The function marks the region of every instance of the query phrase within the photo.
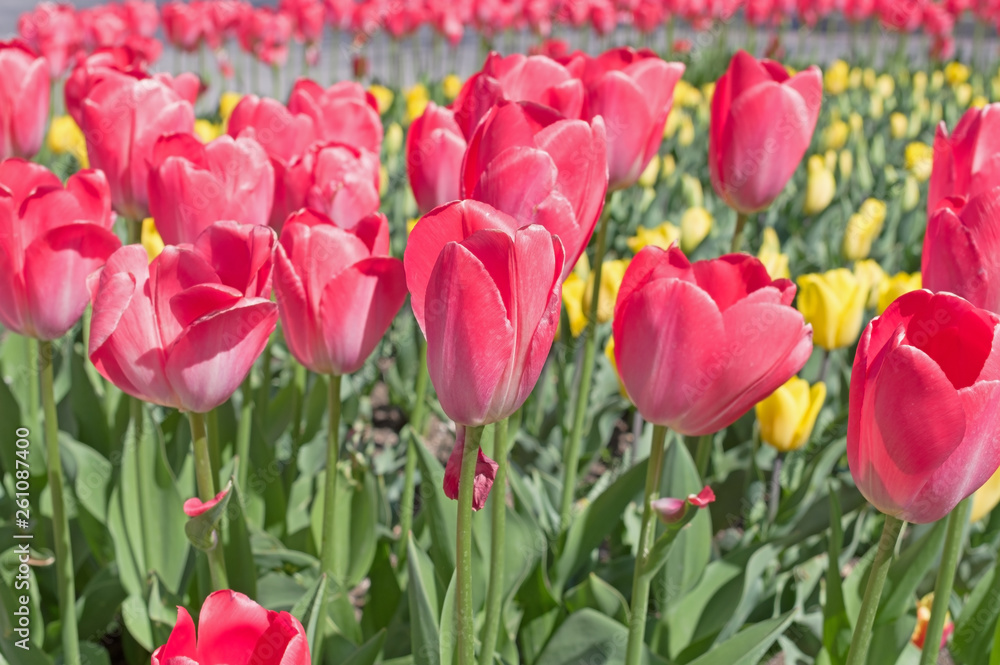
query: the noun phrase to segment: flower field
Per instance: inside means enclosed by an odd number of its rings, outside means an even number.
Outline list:
[[[0,376],[0,665],[932,665],[1000,665],[1000,330],[1000,6],[988,0],[743,1],[643,0],[292,0],[256,5],[239,0],[125,1],[83,7],[42,2],[22,13],[0,44]]]

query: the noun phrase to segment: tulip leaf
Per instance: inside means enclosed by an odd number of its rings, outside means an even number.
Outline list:
[[[619,591],[593,573],[591,573],[586,580],[568,591],[564,596],[564,600],[567,610],[572,613],[587,608],[591,608],[624,624],[627,620],[629,612],[627,601]]]
[[[316,581],[296,602],[289,612],[302,623],[311,652],[313,664],[320,663],[321,641],[322,636],[320,630],[325,623],[321,621],[320,613],[323,608],[323,598],[328,592],[328,580],[325,574],[321,574]]]
[[[795,612],[789,612],[784,615],[751,625],[696,659],[690,662],[689,665],[757,665],[771,646],[792,622]]]
[[[374,560],[377,543],[376,518],[377,489],[374,475],[367,469],[358,470],[357,475],[349,475],[351,471],[349,464],[342,462],[335,472],[340,474],[336,483],[335,516],[333,583],[348,588],[356,586],[366,575]],[[322,542],[324,511],[325,478],[327,470],[317,476],[317,489],[313,501],[311,520],[313,536],[316,542]]]
[[[5,661],[11,665],[51,665],[52,661],[43,651],[40,647],[40,641],[44,633],[44,627],[41,623],[41,615],[28,605],[22,606],[19,602],[18,594],[6,582],[0,581],[0,653]],[[30,636],[22,636],[13,631],[20,626],[19,617],[14,614],[20,607],[27,607],[31,614]],[[23,649],[14,644],[27,637],[27,648]],[[30,580],[33,585],[36,581]]]
[[[453,665],[456,655],[458,630],[456,608],[456,597],[457,575],[453,574],[447,589],[442,606],[439,628],[440,665]]]
[[[366,642],[358,647],[355,652],[340,662],[340,665],[375,665],[386,639],[387,633],[385,629],[382,629]]]
[[[974,662],[978,659],[983,659],[992,651],[993,633],[991,629],[997,622],[1000,609],[1000,569],[995,563],[980,579],[973,589],[956,621],[951,649],[961,662]]]
[[[457,515],[453,504],[445,495],[443,489],[444,469],[424,444],[415,446],[418,453],[418,467],[420,471],[420,483],[419,488],[421,503],[421,514],[417,517],[429,532],[430,540],[429,554],[441,579],[448,579],[455,568],[455,547],[457,527],[456,523]]]
[[[113,623],[114,619],[127,595],[113,566],[107,566],[96,573],[87,583],[78,600],[78,633],[83,636],[92,636],[103,635]]]
[[[570,615],[559,627],[535,662],[535,665],[575,665],[581,663],[592,665],[617,665],[625,662],[625,649],[628,638],[628,628],[621,623],[593,609],[585,608]]]
[[[218,528],[225,514],[232,495],[233,480],[230,480],[224,489],[224,493],[220,501],[209,509],[194,517],[190,517],[186,523],[184,529],[189,541],[197,548],[203,551],[213,550],[217,546],[224,546],[218,535]]]
[[[408,588],[411,646],[414,665],[441,665],[440,656],[437,595],[432,567],[426,555],[416,546],[411,533],[407,545]]]
[[[249,533],[249,527],[246,512],[246,499],[237,481],[237,465],[245,462],[237,460],[233,470],[230,506],[226,513],[225,538],[225,552],[229,584],[231,589],[241,592],[252,598],[256,597],[257,570]]]

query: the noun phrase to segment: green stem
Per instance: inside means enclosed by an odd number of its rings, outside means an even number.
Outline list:
[[[895,547],[903,522],[897,518],[886,515],[883,529],[874,561],[873,561],[865,594],[856,625],[846,663],[845,665],[865,665],[872,635],[872,629],[888,571],[892,562]]]
[[[490,568],[486,602],[486,615],[481,642],[480,665],[492,665],[501,623],[504,591],[503,587],[504,573],[506,499],[507,451],[507,441],[508,419],[504,419],[494,424],[494,447],[493,456],[498,466],[492,490],[492,522]]]
[[[654,425],[653,438],[648,462],[643,502],[643,512],[639,542],[634,571],[631,607],[625,665],[639,665],[642,661],[642,657],[652,575],[647,574],[646,568],[652,548],[656,529],[654,512],[651,505],[659,490],[664,458],[667,428],[661,425]]]
[[[403,570],[406,562],[408,536],[412,529],[413,514],[415,502],[415,476],[418,453],[416,446],[421,445],[427,388],[429,379],[426,356],[426,343],[421,336],[418,345],[419,362],[415,390],[415,403],[410,418],[405,469],[403,494],[400,503],[400,537],[397,550],[398,565],[396,570]]]
[[[28,369],[28,421],[31,431],[37,432],[39,430],[40,396],[39,373],[43,368],[43,361],[39,355],[39,341],[33,338],[26,338],[29,364]]]
[[[206,426],[209,455],[214,483],[216,486],[220,474],[221,462],[220,441],[218,419],[218,415],[215,409],[206,413]]]
[[[478,451],[484,426],[466,427],[465,442],[460,472],[457,516],[456,561],[457,565],[456,580],[457,646],[458,665],[475,665],[475,643],[472,582],[472,511],[476,465],[478,460]]]
[[[607,243],[607,233],[611,208],[610,204],[612,196],[609,192],[599,223],[597,233],[597,245],[592,269],[593,281],[590,305],[585,329],[582,334],[585,339],[583,363],[574,408],[574,415],[569,439],[564,449],[563,461],[564,475],[560,511],[560,523],[563,530],[568,528],[575,492],[584,422],[596,355],[596,327],[600,290],[602,266]]]
[[[944,548],[934,591],[934,601],[932,605],[931,614],[926,630],[923,649],[921,654],[920,665],[932,665],[937,664],[946,616],[952,591],[955,573],[961,553],[965,528],[968,523],[973,500],[969,497],[961,501],[952,511],[949,516]]]
[[[211,457],[205,420],[205,414],[188,412],[194,455],[197,486],[199,498],[204,502],[213,499],[216,494],[214,475],[212,469]],[[207,552],[208,561],[213,590],[227,589],[228,585],[221,532],[215,531],[215,546]]]
[[[731,252],[736,253],[742,250],[744,231],[745,225],[749,215],[741,212],[737,214],[737,220],[731,244]]]
[[[328,406],[329,414],[323,522],[321,549],[321,571],[327,575],[331,583],[340,581],[335,575],[335,540],[336,536],[335,509],[340,451],[339,431],[341,411],[341,375],[330,375],[328,394]]]
[[[291,429],[292,447],[293,451],[297,452],[301,443],[302,425],[302,417],[306,398],[307,374],[307,370],[305,366],[295,362],[293,373],[293,378],[296,388],[293,404],[292,412]]]
[[[38,345],[39,353],[38,359],[41,372],[41,399],[44,411],[44,433],[47,456],[48,478],[51,496],[57,582],[63,651],[63,660],[66,665],[80,665],[80,658],[75,600],[74,564],[71,543],[70,528],[63,495],[63,476],[58,439],[58,424],[54,391],[53,364],[54,350],[50,341],[39,341]],[[31,367],[31,374],[36,373],[36,367]]]
[[[253,416],[253,401],[251,379],[249,372],[241,387],[241,398],[240,415],[237,428],[236,439],[236,453],[238,457],[238,476],[237,480],[241,492],[245,491],[249,474],[251,429]]]
[[[142,220],[137,220],[125,218],[124,221],[126,228],[127,238],[128,244],[141,244],[141,234]]]
[[[258,388],[257,401],[255,407],[261,422],[266,422],[267,410],[267,406],[270,396],[272,382],[271,367],[273,336],[269,339],[261,355],[260,363],[261,369],[261,382]]]
[[[710,460],[714,435],[709,434],[698,437],[696,452],[696,467],[700,478],[704,481]]]

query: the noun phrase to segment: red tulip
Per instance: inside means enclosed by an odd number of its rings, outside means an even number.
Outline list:
[[[124,246],[111,256],[99,277],[91,281],[93,312],[88,354],[99,373],[128,394],[156,404],[204,414],[226,401],[245,378],[274,328],[278,317],[277,306],[269,300],[274,233],[266,227],[219,221],[206,229],[192,245],[168,246],[150,263],[142,245]]]
[[[81,316],[88,300],[86,280],[122,244],[110,230],[113,223],[108,183],[100,171],[81,171],[69,178],[64,189],[60,179],[42,166],[14,158],[0,163],[0,322],[4,327],[23,335],[45,340],[56,339],[65,334]]]
[[[3,82],[0,86],[0,160],[15,157],[31,158],[38,152],[44,139],[49,110],[49,65],[44,57],[38,57],[22,39],[0,42],[0,69],[3,73]]]
[[[194,622],[185,608],[178,607],[178,618],[166,644],[159,647],[152,653],[151,665],[211,665],[224,662],[230,665],[310,665],[310,653],[306,635],[302,624],[290,613],[267,610],[243,594],[229,590],[220,590],[209,595],[203,603],[199,617],[199,628],[196,635]]]
[[[71,5],[48,2],[40,2],[29,12],[23,13],[18,20],[18,34],[27,41],[30,46],[45,57],[48,63],[50,78],[58,78],[65,72],[72,56],[80,45],[80,36],[74,9]]]
[[[666,251],[650,246],[641,251],[627,268],[616,302],[613,323],[617,369],[629,397],[646,420],[686,435],[708,435],[728,426],[799,371],[812,353],[812,330],[792,304],[796,286],[787,279],[772,280],[759,260],[746,254],[734,254],[691,264],[676,245]]]
[[[113,5],[99,5],[94,7],[78,10],[77,19],[80,30],[84,48],[89,51],[99,48],[119,46],[125,43],[129,34],[129,28],[126,16],[121,12],[119,6]]]
[[[263,63],[280,67],[284,65],[288,56],[288,45],[292,35],[293,26],[291,17],[283,11],[264,6],[265,7],[255,7],[249,12],[241,23],[239,37],[242,48],[246,51],[252,53]]]
[[[875,10],[876,0],[844,0],[842,11],[849,21],[856,23],[862,22],[868,20],[873,14]]]
[[[867,326],[857,348],[851,377],[847,445],[848,461],[855,483],[866,499],[882,512],[913,523],[930,523],[947,515],[961,500],[975,492],[1000,466],[1000,373],[1000,318],[954,295],[919,290],[901,296]]]
[[[601,118],[594,118],[590,124],[581,120],[568,120],[548,108],[536,104],[500,102],[483,120],[469,143],[463,167],[462,197],[483,201],[515,218],[521,226],[537,223],[559,237],[565,247],[564,275],[569,273],[588,243],[603,207],[607,184],[605,127]]]
[[[342,143],[365,149],[376,155],[380,153],[383,131],[376,100],[358,83],[351,81],[341,82],[325,89],[310,79],[298,79],[289,96],[288,109],[293,114],[304,114],[312,118],[318,140]]]
[[[756,212],[768,207],[786,185],[808,148],[820,112],[822,93],[822,75],[815,65],[791,77],[781,64],[767,60],[759,60],[741,50],[733,58],[726,73],[718,80],[712,103],[709,144],[709,169],[714,190],[731,207],[743,214]]]
[[[429,102],[425,112],[410,125],[406,140],[406,164],[408,180],[421,213],[425,213],[440,205],[460,198],[461,167],[467,145],[461,130],[451,110]]]
[[[320,213],[306,209],[293,214],[284,224],[276,255],[275,286],[283,331],[291,352],[300,363],[316,373],[342,375],[358,371],[385,333],[404,301],[407,293],[402,261],[389,256],[389,229],[385,215],[373,214],[363,219],[350,231],[342,229]]]
[[[547,56],[526,56],[519,53],[504,57],[494,52],[489,55],[481,70],[466,81],[453,105],[456,120],[466,137],[471,137],[480,121],[489,111],[494,104],[504,100],[533,102],[550,107],[567,118],[579,118],[583,107],[584,95],[583,85],[565,66]]]
[[[160,15],[155,2],[151,0],[126,0],[122,4],[130,31],[136,35],[143,37],[154,37],[160,22]]]
[[[666,62],[649,50],[636,51],[630,48],[620,48],[607,51],[599,57],[587,60],[584,71],[584,80],[587,90],[584,118],[602,117],[606,126],[609,180],[609,190],[624,189],[634,184],[660,147],[665,124],[673,103],[673,90],[686,69],[682,63]]]
[[[322,40],[325,17],[325,9],[321,0],[280,0],[278,7],[292,17],[296,39],[301,42],[314,43]]]
[[[160,137],[154,146],[149,173],[149,209],[165,244],[192,243],[204,229],[219,220],[233,220],[243,224],[266,225],[270,218],[274,195],[274,170],[263,148],[249,136],[235,139],[225,135],[205,145],[191,134],[173,134]]]
[[[286,209],[289,213],[303,207],[312,208],[328,216],[342,229],[352,229],[360,220],[377,211],[380,202],[379,193],[379,163],[376,155],[366,150],[343,144],[317,142],[302,156],[293,160],[285,173],[284,193]]]
[[[1000,185],[1000,104],[990,104],[980,109],[971,108],[964,115],[950,135],[944,122],[938,126],[934,143],[934,158],[928,193],[928,214],[932,213],[942,199],[955,196],[974,197]]]
[[[485,455],[480,447],[477,451],[477,461],[475,470],[472,509],[477,512],[484,506],[493,485],[498,468],[498,464],[493,460]],[[456,440],[446,465],[443,482],[443,488],[446,496],[456,501],[459,494],[461,467],[464,454],[466,431],[466,426],[459,424],[456,428]]]
[[[164,31],[168,41],[173,47],[186,52],[193,52],[197,50],[204,40],[207,32],[211,29],[210,16],[207,10],[207,5],[199,2],[186,3],[175,0],[170,0],[163,5],[160,10]]]

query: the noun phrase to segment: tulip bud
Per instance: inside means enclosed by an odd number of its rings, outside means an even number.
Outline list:
[[[794,376],[755,406],[755,411],[760,427],[761,440],[781,452],[786,453],[801,448],[809,439],[826,396],[826,386],[821,380],[811,387],[804,379]]]
[[[830,123],[823,132],[822,143],[824,150],[839,150],[843,148],[846,143],[850,133],[850,128],[848,124],[842,120],[837,120]]]
[[[854,163],[853,154],[850,150],[842,150],[838,156],[838,166],[841,178],[845,179],[845,180],[850,178],[853,172],[853,167]]]
[[[802,275],[796,279],[800,289],[797,305],[805,320],[813,326],[813,340],[815,345],[827,350],[832,350],[849,346],[856,341],[861,330],[865,308],[868,298],[868,290],[849,269],[841,268],[826,272]]]
[[[878,285],[878,292],[877,313],[880,315],[888,308],[891,303],[904,294],[913,291],[921,289],[922,285],[921,272],[911,273],[900,272],[891,277],[881,281]]]
[[[449,101],[454,100],[458,95],[462,88],[463,82],[456,74],[449,74],[442,80],[442,91],[445,98]]]
[[[709,234],[713,225],[713,217],[704,207],[693,207],[686,210],[682,216],[680,224],[681,232],[681,249],[687,254],[693,252]]]
[[[863,84],[866,89],[870,90],[874,89],[877,79],[877,75],[873,68],[868,67],[863,70]]]
[[[881,119],[883,116],[885,111],[883,98],[874,93],[870,98],[869,107],[869,115],[875,119]]]
[[[836,193],[836,184],[833,174],[827,167],[822,158],[817,155],[812,155],[807,163],[807,182],[805,199],[803,209],[804,215],[814,215],[826,209],[832,201]]]
[[[963,83],[955,88],[955,97],[958,104],[963,107],[969,106],[973,96],[973,90],[971,85],[967,83]]]
[[[833,95],[839,95],[846,91],[849,82],[850,70],[848,63],[840,59],[833,61],[827,69],[823,76],[824,82],[824,87],[827,93]]]
[[[790,274],[788,266],[788,256],[781,252],[780,242],[776,232],[773,227],[766,227],[763,232],[762,243],[757,256],[765,267],[771,279],[790,278]]]
[[[386,153],[389,157],[393,157],[399,154],[403,146],[404,137],[404,133],[401,126],[397,123],[393,122],[388,127],[385,132],[384,145]]]
[[[868,297],[866,303],[866,309],[874,309],[877,307],[879,290],[888,277],[878,262],[872,259],[857,260],[854,265],[853,271],[858,280],[868,290]]]
[[[391,108],[395,96],[392,90],[382,85],[374,84],[368,88],[368,92],[374,96],[378,107],[378,111],[380,115],[384,115]]]
[[[917,208],[920,202],[921,191],[918,179],[909,173],[904,180],[904,187],[902,199],[902,208],[903,212],[909,212]]]
[[[932,91],[937,91],[943,86],[944,82],[944,76],[943,72],[939,70],[935,70],[932,74],[930,80],[929,89]]]
[[[973,503],[970,516],[970,522],[975,522],[987,517],[1000,502],[1000,468],[973,494]]]
[[[659,174],[660,166],[660,159],[658,155],[654,155],[639,177],[638,182],[639,186],[650,188],[655,186]]]
[[[146,250],[150,263],[162,252],[165,247],[164,241],[157,230],[153,218],[149,217],[142,220],[140,240],[142,245]]]
[[[587,280],[573,271],[563,282],[561,293],[562,301],[569,321],[571,334],[574,338],[579,336],[586,327],[587,319],[583,304],[585,291],[588,285]]]
[[[871,251],[873,241],[881,233],[886,215],[887,206],[884,202],[874,199],[867,199],[861,206],[858,213],[852,214],[848,221],[843,240],[842,249],[844,256],[851,261],[867,258]]]
[[[863,73],[860,67],[855,67],[851,69],[848,80],[848,87],[853,90],[860,88],[862,84]]]
[[[688,505],[697,508],[704,508],[715,500],[715,494],[709,486],[705,486],[698,494],[690,494],[684,499],[666,497],[652,500],[649,504],[664,524],[676,524],[683,520],[687,512]]]
[[[631,237],[626,240],[626,244],[633,253],[637,254],[644,248],[648,246],[655,246],[663,249],[667,249],[673,244],[679,240],[681,236],[681,232],[678,227],[668,222],[664,223],[652,229],[643,226],[639,226],[636,231],[636,235]]]
[[[686,173],[682,177],[682,192],[685,202],[688,207],[703,207],[704,203],[704,195],[700,179],[690,174]]]
[[[892,76],[888,74],[883,74],[878,77],[875,85],[876,91],[880,96],[887,99],[893,96],[895,89],[895,82]]]
[[[908,144],[905,149],[904,164],[906,169],[910,171],[919,182],[925,182],[929,179],[932,169],[934,157],[934,151],[929,145],[916,141]]]
[[[934,593],[932,592],[926,595],[917,602],[917,621],[911,637],[911,641],[918,649],[923,649],[925,641],[926,633],[932,612],[932,608],[934,601]],[[940,647],[943,648],[954,631],[954,625],[950,613],[946,613],[945,624],[941,639]]]
[[[906,116],[902,113],[898,112],[893,112],[890,117],[890,133],[893,139],[903,139],[907,134],[909,127],[909,122]]]

